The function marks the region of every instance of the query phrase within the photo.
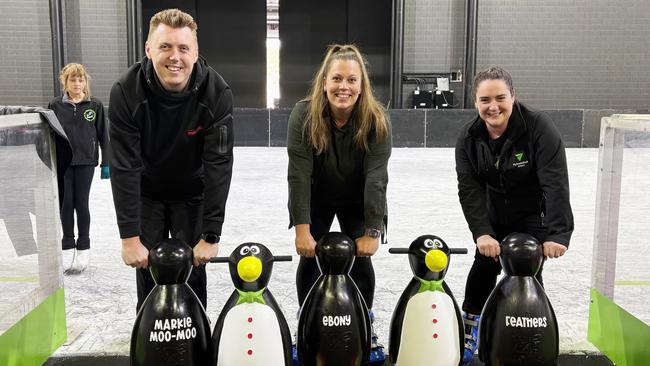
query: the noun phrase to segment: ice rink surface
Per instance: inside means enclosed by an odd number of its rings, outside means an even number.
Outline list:
[[[410,149],[395,148],[389,164],[388,204],[389,208],[388,244],[381,246],[373,261],[376,273],[375,311],[376,319],[375,326],[381,342],[387,346],[390,320],[397,300],[412,275],[406,255],[388,255],[389,247],[407,247],[413,239],[422,234],[434,234],[443,238],[450,247],[466,247],[473,253],[474,245],[458,202],[453,149],[447,148]],[[58,356],[97,354],[128,354],[136,303],[135,271],[123,264],[120,254],[120,245],[109,181],[100,179],[98,168],[91,192],[91,263],[89,269],[80,275],[68,275],[64,277],[69,339],[57,352]],[[236,245],[245,242],[262,242],[276,255],[293,255],[295,261],[276,263],[269,287],[283,309],[293,333],[297,324],[297,300],[294,287],[297,262],[293,241],[293,230],[288,230],[286,169],[287,157],[285,148],[240,147],[235,149],[235,159],[231,189],[228,200],[220,255],[227,256]],[[559,323],[561,353],[588,352],[597,351],[586,339],[587,329],[598,161],[598,149],[567,149],[575,229],[569,250],[563,258],[546,261],[544,275],[547,294],[554,307]],[[210,264],[208,270],[208,313],[213,325],[224,303],[233,290],[227,266],[223,264]],[[472,262],[472,254],[452,256],[446,280],[460,305],[463,299],[466,276]],[[649,221],[642,215],[636,215],[636,227]],[[650,207],[648,195],[642,195],[645,204],[635,201],[641,207]]]

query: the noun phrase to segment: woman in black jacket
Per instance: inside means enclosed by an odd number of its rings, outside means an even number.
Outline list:
[[[543,245],[544,255],[551,258],[560,257],[566,252],[574,226],[572,212],[569,200],[569,185],[564,146],[559,133],[548,115],[530,108],[516,100],[511,75],[501,67],[492,67],[478,73],[474,80],[474,95],[478,116],[464,126],[456,144],[455,154],[460,204],[477,247],[473,264],[468,276],[463,306],[466,331],[464,363],[468,364],[476,350],[479,316],[501,270],[498,258],[500,251],[499,242],[511,232],[523,232],[532,235]],[[542,283],[541,268],[536,278]]]
[[[84,271],[88,265],[90,244],[89,233],[90,222],[89,201],[89,194],[95,168],[98,163],[99,154],[98,147],[102,148],[101,179],[109,178],[107,151],[108,134],[103,105],[98,99],[91,97],[90,86],[90,77],[83,65],[76,63],[70,63],[63,68],[59,78],[63,91],[63,95],[55,98],[49,103],[48,108],[53,110],[64,129],[72,148],[73,156],[70,165],[65,172],[64,181],[64,192],[61,205],[61,217],[63,232],[62,244],[64,269],[67,273]],[[75,210],[77,218],[77,239],[75,243],[74,220]]]

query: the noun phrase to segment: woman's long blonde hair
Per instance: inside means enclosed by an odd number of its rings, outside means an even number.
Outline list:
[[[84,98],[90,99],[91,95],[90,83],[91,81],[90,75],[89,75],[84,66],[78,63],[68,63],[61,71],[59,76],[59,80],[61,84],[62,89],[64,93],[68,93],[66,89],[68,79],[73,76],[77,76],[84,77],[86,81],[86,85],[84,89]]]
[[[311,101],[305,126],[307,136],[310,144],[317,154],[325,152],[329,148],[331,123],[329,119],[328,101],[324,90],[327,74],[333,61],[338,60],[353,60],[359,64],[361,71],[361,92],[352,113],[358,121],[357,129],[354,139],[357,146],[367,151],[369,147],[368,138],[373,131],[377,140],[384,138],[388,135],[388,123],[385,116],[385,110],[373,95],[364,57],[356,46],[335,44],[329,46],[324,59],[312,82],[309,98]]]

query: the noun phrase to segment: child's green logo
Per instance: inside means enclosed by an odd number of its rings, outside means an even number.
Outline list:
[[[93,122],[95,121],[96,115],[95,111],[91,109],[88,109],[83,112],[83,116],[87,121],[92,123]]]

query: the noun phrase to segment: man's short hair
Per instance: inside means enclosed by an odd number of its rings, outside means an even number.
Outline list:
[[[197,29],[198,27],[192,16],[178,9],[167,9],[157,13],[151,18],[149,32],[147,41],[149,41],[152,34],[161,23],[172,28],[180,28],[189,27],[195,40],[197,40]]]

